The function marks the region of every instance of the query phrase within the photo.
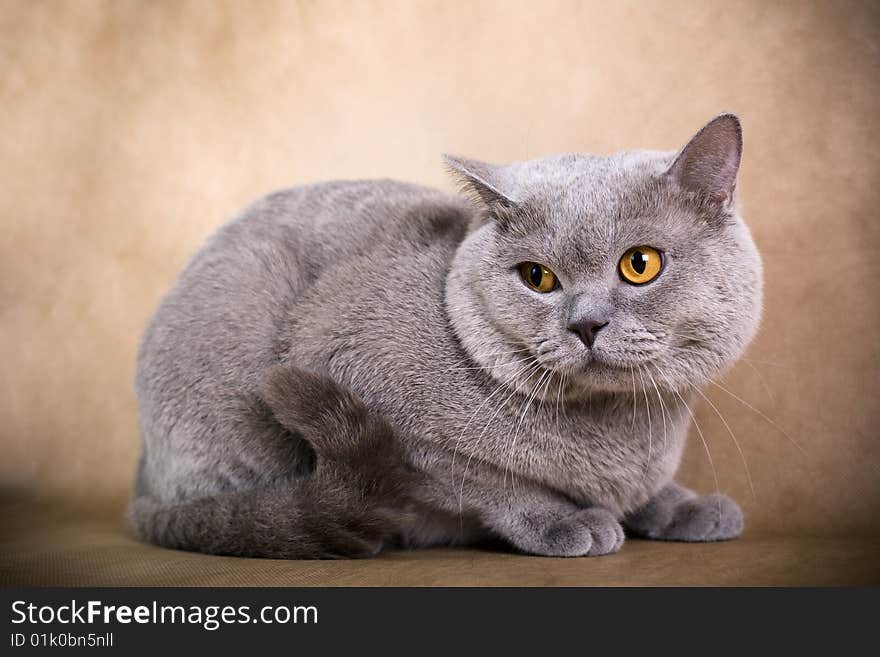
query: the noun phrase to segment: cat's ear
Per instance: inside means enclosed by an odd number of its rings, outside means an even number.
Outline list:
[[[473,193],[477,198],[490,207],[516,207],[516,202],[511,192],[506,189],[507,185],[502,167],[484,162],[443,153],[443,158],[449,170],[462,184],[466,191]]]
[[[665,174],[668,180],[676,187],[685,191],[695,192],[721,205],[729,205],[732,201],[743,148],[741,123],[735,114],[721,114],[704,126],[688,143],[681,151]]]

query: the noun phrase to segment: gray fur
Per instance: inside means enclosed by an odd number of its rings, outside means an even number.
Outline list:
[[[647,538],[695,541],[731,539],[741,533],[742,515],[726,496],[699,497],[674,483],[696,390],[736,362],[759,323],[762,281],[760,258],[732,197],[742,144],[738,119],[724,114],[711,122],[679,153],[640,151],[605,156],[567,155],[500,166],[448,156],[447,160],[473,200],[393,181],[327,183],[271,194],[218,231],[188,265],[151,320],[140,350],[136,380],[144,445],[130,514],[138,535],[161,545],[216,553],[276,557],[365,556],[388,546],[461,545],[498,537],[523,552],[556,556],[601,555],[619,550],[626,530]],[[654,282],[635,287],[620,280],[616,264],[627,248],[647,244],[665,251],[665,269]],[[517,264],[537,260],[557,273],[562,289],[541,295],[522,284]],[[610,319],[589,349],[567,326],[596,312]]]

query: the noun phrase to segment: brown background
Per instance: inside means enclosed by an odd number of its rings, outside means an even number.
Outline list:
[[[878,402],[880,291],[880,150],[878,146],[880,12],[876,3],[654,2],[454,2],[3,2],[0,6],[0,228],[0,484],[9,497],[64,501],[76,509],[123,508],[139,442],[131,383],[138,336],[160,296],[209,232],[252,200],[273,189],[329,178],[394,177],[452,189],[438,155],[445,150],[500,162],[574,150],[605,152],[635,147],[677,148],[708,119],[724,109],[740,113],[747,139],[739,193],[767,268],[764,326],[746,357],[721,383],[760,411],[759,415],[717,388],[707,391],[741,443],[755,487],[752,496],[742,460],[721,420],[702,402],[697,415],[712,454],[720,486],[744,504],[749,535],[875,535],[880,529],[880,406]],[[693,429],[681,477],[705,492],[715,488],[705,451]]]

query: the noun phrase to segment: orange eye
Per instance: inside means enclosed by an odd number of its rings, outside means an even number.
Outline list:
[[[658,250],[648,246],[638,246],[630,249],[623,255],[619,263],[619,272],[624,281],[634,285],[642,285],[653,281],[661,271],[663,263],[662,255]]]
[[[522,280],[533,290],[543,293],[548,293],[557,288],[557,279],[554,273],[547,267],[538,263],[532,262],[524,262],[519,266],[519,270]]]

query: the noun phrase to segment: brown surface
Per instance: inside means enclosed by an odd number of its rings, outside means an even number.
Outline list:
[[[676,147],[721,109],[739,112],[745,125],[746,147],[740,185],[742,203],[766,262],[767,286],[765,323],[748,356],[722,383],[788,432],[801,451],[766,420],[717,388],[709,393],[740,441],[756,489],[753,497],[740,456],[723,424],[705,403],[698,411],[722,488],[741,500],[754,535],[814,536],[810,554],[855,548],[830,537],[880,533],[880,409],[878,405],[880,246],[879,50],[880,9],[876,3],[792,3],[372,2],[229,3],[41,2],[4,2],[0,11],[0,349],[0,488],[49,500],[63,497],[84,510],[123,502],[139,443],[131,378],[136,343],[149,314],[183,263],[212,229],[255,197],[277,187],[336,177],[395,177],[449,188],[438,154],[449,151],[501,161],[570,150],[607,151],[630,147]],[[707,577],[732,578],[736,561],[767,548],[769,573],[785,573],[784,559],[803,543],[749,541],[730,545],[693,547],[634,544],[618,559],[631,559],[644,582],[682,558]],[[461,578],[489,555],[441,553],[390,557],[374,564],[277,566],[284,572],[371,573],[370,577]],[[86,557],[115,559],[120,574],[130,557],[155,553],[123,541],[115,526],[102,524],[79,535]],[[52,557],[44,524],[18,538],[49,580],[79,564],[100,580],[99,562]],[[527,559],[520,570],[559,581],[595,569],[612,578],[613,566]],[[716,487],[703,447],[695,434],[683,463],[682,479],[706,492]],[[711,565],[718,555],[729,555],[727,566]],[[619,581],[637,581],[623,569]],[[788,566],[808,568],[809,559]]]
[[[5,560],[0,565],[0,586],[46,585],[183,586],[689,586],[880,585],[880,537],[749,536],[738,541],[709,544],[660,543],[634,540],[627,542],[620,553],[604,557],[578,559],[544,558],[480,550],[432,550],[391,552],[370,560],[315,561],[260,560],[212,556],[169,550],[139,543],[132,539],[119,512],[80,516],[28,503],[4,508],[7,526],[11,531],[0,545]]]

